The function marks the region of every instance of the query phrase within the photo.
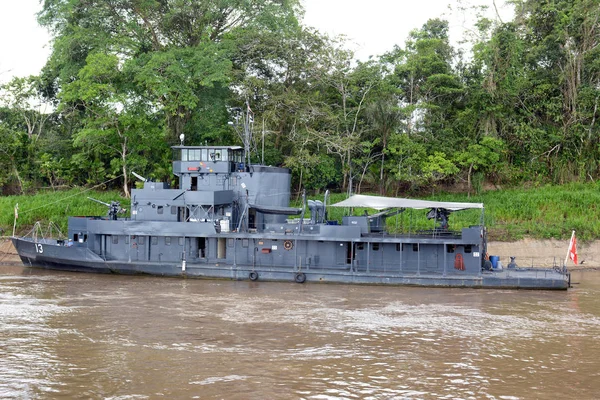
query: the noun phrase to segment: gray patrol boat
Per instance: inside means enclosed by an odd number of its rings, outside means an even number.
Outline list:
[[[303,207],[289,207],[291,179],[290,169],[248,163],[244,148],[237,146],[186,146],[182,145],[172,147],[174,153],[173,170],[179,181],[179,188],[170,188],[166,183],[145,181],[142,189],[132,189],[130,217],[120,218],[121,206],[116,202],[108,203],[108,217],[69,217],[67,238],[13,237],[12,241],[23,263],[28,266],[71,271],[262,281],[315,282],[482,288],[566,289],[571,276],[565,268],[518,268],[513,261],[505,269],[494,268],[486,256],[486,235],[482,217],[478,225],[455,231],[448,230],[448,217],[451,212],[473,208],[483,210],[483,204],[429,201],[356,195],[336,204],[327,205],[327,193],[324,200],[303,200]],[[393,234],[386,231],[386,218],[406,209],[421,209],[437,222],[434,229],[406,234]],[[342,222],[327,220],[327,210],[330,206],[350,208],[362,207],[378,211],[370,215],[343,217]]]

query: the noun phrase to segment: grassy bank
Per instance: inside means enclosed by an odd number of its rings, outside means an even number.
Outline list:
[[[14,216],[14,208],[17,203],[19,207],[16,234],[21,235],[28,233],[36,222],[40,221],[45,231],[50,221],[56,224],[65,236],[67,232],[67,222],[68,216],[81,216],[106,215],[108,208],[87,198],[90,197],[108,203],[114,200],[120,201],[123,207],[129,209],[129,200],[121,197],[118,192],[101,192],[82,189],[73,189],[68,191],[52,192],[53,191],[43,192],[30,196],[14,196],[0,197],[0,227],[3,231],[3,235],[12,235]]]
[[[549,185],[535,188],[488,191],[477,196],[471,196],[470,201],[484,202],[486,223],[489,228],[490,236],[494,240],[510,241],[528,237],[539,239],[569,239],[572,230],[576,230],[578,239],[587,241],[600,238],[600,183],[574,183],[560,186]],[[438,198],[441,200],[468,201],[466,196],[443,195]]]
[[[469,197],[465,194],[438,194],[427,198],[431,200],[483,202],[485,206],[485,221],[491,239],[505,241],[517,240],[526,237],[541,239],[568,239],[573,229],[577,231],[577,235],[580,240],[600,239],[600,183],[585,183],[559,186],[545,186],[536,188],[489,191]],[[37,221],[42,221],[42,226],[47,226],[49,221],[56,223],[65,235],[67,230],[67,217],[71,215],[106,215],[106,207],[87,199],[88,196],[108,203],[112,200],[119,200],[125,208],[129,209],[129,200],[120,197],[119,192],[94,192],[73,189],[65,192],[48,192],[30,196],[20,196],[0,197],[0,228],[4,231],[3,236],[12,234],[14,204],[19,203],[18,234],[26,234]],[[388,225],[392,230],[401,231],[427,229],[433,228],[433,222],[425,219],[426,209],[406,212],[388,219]],[[478,223],[480,216],[479,209],[453,213],[450,218],[451,230]],[[330,208],[329,213],[330,219],[340,219],[345,210]],[[330,203],[343,200],[346,196],[342,194],[333,194]],[[365,210],[355,210],[355,214],[361,214]],[[311,198],[322,198],[322,196],[311,196]]]

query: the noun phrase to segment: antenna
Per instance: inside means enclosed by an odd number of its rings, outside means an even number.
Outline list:
[[[233,117],[233,121],[228,122],[228,125],[233,126],[240,139],[242,140],[244,147],[244,161],[249,168],[250,164],[250,149],[252,141],[252,128],[254,121],[254,115],[247,99],[246,104],[246,109],[239,107],[234,107],[230,109],[234,113]]]
[[[253,125],[254,120],[252,111],[247,100],[246,103],[247,109],[246,114],[244,120],[244,148],[247,160],[247,165],[249,168],[251,159],[250,152],[250,147],[252,139],[252,132],[251,125]]]

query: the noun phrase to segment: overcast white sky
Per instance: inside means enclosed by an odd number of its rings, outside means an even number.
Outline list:
[[[455,9],[459,1],[453,0],[302,0],[306,10],[304,23],[330,35],[344,34],[352,41],[357,58],[366,59],[371,55],[379,55],[393,48],[395,44],[403,45],[410,31],[419,28],[430,18],[445,17],[451,22],[450,31],[453,40],[459,40],[463,29],[472,25],[474,18],[448,9],[448,3]],[[6,82],[13,76],[25,76],[39,73],[49,54],[49,34],[37,25],[35,14],[41,9],[40,0],[0,0],[0,58],[0,82]],[[463,4],[467,3],[490,6],[490,16],[494,15],[493,0],[461,0]],[[510,15],[510,8],[504,5],[504,0],[496,0],[503,18]]]

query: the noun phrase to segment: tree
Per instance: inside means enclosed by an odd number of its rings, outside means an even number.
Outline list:
[[[33,75],[25,78],[15,77],[7,83],[0,86],[0,105],[4,107],[3,117],[0,122],[3,126],[3,145],[0,149],[10,162],[10,168],[8,169],[17,180],[19,185],[19,192],[23,192],[30,184],[38,178],[39,174],[34,167],[38,153],[41,149],[40,138],[47,128],[47,122],[52,114],[46,110],[46,106],[42,101],[38,91],[39,79]]]
[[[17,180],[19,193],[23,192],[26,186],[24,179],[21,172],[21,167],[27,159],[27,138],[25,134],[14,128],[12,121],[14,115],[9,109],[3,108],[0,111],[0,143],[2,144],[0,147],[0,186],[6,188],[8,184],[13,178]]]
[[[196,143],[226,141],[232,139],[231,131],[227,129],[227,107],[234,96],[232,88],[247,71],[239,70],[234,62],[243,58],[243,52],[237,46],[242,36],[250,31],[259,42],[271,32],[279,32],[285,27],[297,25],[296,15],[301,12],[297,0],[263,0],[248,2],[244,0],[199,1],[127,0],[120,1],[80,0],[46,0],[38,21],[54,34],[53,51],[42,73],[42,92],[57,104],[65,119],[81,120],[74,142],[84,154],[77,156],[76,166],[91,163],[88,167],[113,174],[118,167],[124,177],[123,191],[128,192],[127,172],[132,164],[142,163],[149,157],[145,146],[156,141],[143,141],[149,136],[157,138],[157,129],[165,130],[160,154],[168,144],[177,144],[181,133]],[[164,158],[158,154],[149,156],[157,166],[155,171],[147,171],[148,175],[164,174]],[[116,162],[109,154],[117,154]]]
[[[347,188],[351,192],[353,188],[353,178],[356,173],[353,169],[353,156],[361,151],[362,137],[364,133],[363,118],[371,91],[381,82],[381,71],[378,65],[371,61],[363,63],[360,62],[352,69],[352,53],[344,49],[332,47],[321,65],[320,83],[323,89],[323,103],[331,105],[326,112],[327,117],[323,124],[317,129],[313,128],[309,130],[329,152],[335,154],[339,157],[343,173],[343,188]]]
[[[25,78],[15,77],[10,81],[4,85],[0,85],[0,103],[19,115],[26,126],[28,138],[33,142],[37,141],[44,130],[44,126],[50,114],[46,110],[47,106],[43,103],[38,91],[39,78],[35,76],[30,76]]]
[[[141,2],[137,0],[111,1],[92,0],[88,1],[46,0],[39,21],[55,34],[53,53],[45,69],[47,94],[55,95],[58,88],[78,78],[78,71],[85,67],[87,56],[92,53],[102,53],[117,57],[123,65],[122,71],[131,75],[132,82],[137,83],[138,95],[145,97],[163,111],[171,143],[176,142],[196,113],[202,113],[197,107],[202,97],[211,94],[222,94],[209,90],[215,86],[227,83],[230,78],[231,65],[230,58],[235,49],[231,46],[237,33],[249,29],[257,31],[277,30],[280,25],[296,23],[295,17],[298,7],[296,0],[265,0],[250,2],[241,0],[203,1],[175,1],[171,2],[151,0]]]
[[[479,48],[485,56],[486,89],[493,103],[486,105],[484,115],[494,115],[494,128],[507,143],[510,156],[515,163],[521,164],[531,171],[561,182],[576,177],[591,177],[598,174],[597,126],[600,72],[597,61],[599,53],[600,10],[597,0],[557,1],[528,0],[512,2],[516,5],[516,16],[514,22],[502,24],[494,30],[490,42]]]
[[[366,110],[367,118],[371,124],[371,128],[374,132],[375,138],[381,142],[380,158],[381,157],[379,177],[379,190],[380,194],[384,194],[386,180],[384,175],[385,167],[385,156],[387,151],[388,141],[391,135],[400,127],[402,115],[395,101],[395,97],[390,92],[386,93],[380,92],[373,102],[369,103]]]
[[[467,176],[468,190],[470,191],[471,187],[473,171],[482,170],[492,171],[499,161],[504,150],[504,143],[499,139],[486,136],[481,141],[481,143],[474,143],[469,145],[466,150],[457,153],[455,156],[459,164],[464,167],[468,168]]]
[[[123,192],[129,198],[129,173],[132,165],[143,165],[142,151],[153,143],[162,142],[160,126],[152,123],[152,114],[147,103],[142,101],[134,102],[128,92],[123,90],[125,86],[120,80],[122,76],[117,57],[100,53],[88,55],[86,66],[80,70],[78,79],[64,86],[59,98],[64,102],[61,111],[67,111],[64,105],[76,102],[84,110],[70,109],[71,112],[79,112],[84,122],[82,129],[77,132],[74,138],[74,145],[78,147],[99,148],[111,157],[112,171],[121,170],[123,178]]]
[[[387,56],[396,64],[391,83],[397,86],[400,94],[400,102],[408,116],[406,123],[409,134],[415,133],[430,138],[439,146],[445,143],[439,139],[444,138],[448,120],[454,106],[460,99],[462,88],[458,77],[454,74],[451,64],[454,53],[449,43],[448,30],[448,22],[438,19],[428,20],[421,29],[412,31],[405,50],[396,52],[397,59],[393,60],[394,56]]]

